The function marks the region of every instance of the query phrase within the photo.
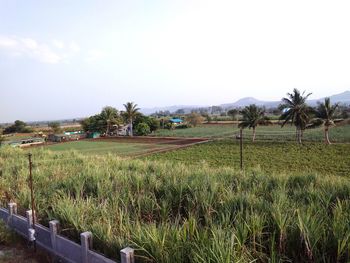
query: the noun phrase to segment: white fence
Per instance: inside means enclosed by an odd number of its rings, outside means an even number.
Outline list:
[[[80,234],[81,244],[78,244],[58,234],[59,228],[59,223],[56,219],[49,222],[49,229],[39,224],[35,224],[35,236],[36,244],[44,250],[48,252],[52,255],[58,258],[63,262],[72,263],[117,263],[117,262],[107,258],[100,254],[92,250],[92,242],[93,238],[91,232],[85,232]],[[0,217],[7,225],[10,228],[25,238],[29,240],[33,237],[30,232],[32,225],[32,211],[28,210],[25,217],[17,215],[17,205],[14,203],[9,203],[8,209],[0,208]],[[120,251],[121,259],[121,263],[134,263],[134,250],[128,247]]]

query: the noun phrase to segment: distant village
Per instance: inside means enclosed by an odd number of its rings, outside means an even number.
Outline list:
[[[49,123],[45,126],[34,128],[37,130],[45,130],[43,131],[34,132],[27,133],[28,131],[32,131],[33,128],[24,123],[25,129],[17,129],[18,133],[13,133],[2,135],[6,139],[2,144],[7,145],[14,147],[26,147],[39,145],[46,144],[58,143],[70,141],[76,141],[84,139],[95,139],[108,136],[108,137],[119,136],[131,136],[131,125],[129,124],[124,125],[116,124],[110,125],[108,133],[99,131],[84,131],[81,124],[77,123],[72,123],[66,126],[67,130],[61,128],[59,122]],[[170,118],[165,121],[170,124],[174,127],[184,124],[186,122],[182,119],[178,118]],[[14,125],[16,125],[16,122],[22,122],[17,120]]]
[[[256,126],[270,123],[284,125],[282,121],[293,123],[293,120],[289,119],[289,115],[293,113],[291,109],[294,105],[277,104],[277,102],[267,104],[268,106],[258,106],[263,103],[252,98],[245,98],[233,104],[200,108],[185,109],[187,108],[176,109],[174,112],[166,111],[157,111],[148,116],[141,113],[136,103],[130,102],[125,103],[123,111],[110,106],[103,107],[101,112],[90,117],[78,120],[75,119],[69,122],[59,121],[40,123],[32,123],[28,124],[17,119],[13,124],[5,124],[0,127],[0,145],[9,145],[15,147],[23,147],[57,143],[69,141],[76,141],[84,139],[96,139],[102,137],[125,136],[143,136],[152,135],[157,129],[184,129],[203,124],[221,123],[222,124],[236,124],[241,128],[253,128],[254,134]],[[312,106],[305,104],[305,113],[307,117],[303,125],[295,124],[302,134],[305,129],[311,127],[322,126],[323,122],[317,123],[317,112],[322,105],[331,106],[331,98],[325,98],[324,104],[320,100],[310,101]],[[341,94],[330,96],[337,101],[334,105],[336,112],[336,118],[335,122],[348,119],[350,115],[350,107],[347,102],[350,95],[350,90]],[[302,95],[296,88],[293,94]],[[243,108],[242,105],[253,102]],[[326,131],[328,136],[328,124]],[[305,100],[310,94],[305,97]]]

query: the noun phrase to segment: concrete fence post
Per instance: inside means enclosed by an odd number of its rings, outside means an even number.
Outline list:
[[[12,216],[13,214],[17,214],[17,204],[13,202],[12,202],[8,204],[9,215]]]
[[[121,263],[135,263],[134,258],[134,249],[130,248],[131,247],[127,247],[125,248],[120,251],[121,259]]]
[[[17,214],[17,204],[12,202],[8,204],[8,211],[9,211],[7,220],[7,224],[10,226],[12,223],[12,216],[16,214]]]
[[[56,251],[57,249],[57,245],[56,238],[59,231],[59,221],[57,220],[53,220],[49,222],[49,226],[51,242],[52,247],[53,251]]]
[[[82,263],[90,263],[88,252],[92,247],[92,233],[90,232],[85,232],[80,234],[81,240],[81,247],[82,259]]]
[[[31,210],[27,210],[26,213],[27,223],[28,235],[28,240],[32,242],[34,241],[35,243],[35,226],[33,224],[33,211]],[[35,214],[34,212],[34,216],[35,218]],[[35,244],[34,245],[35,247]]]
[[[33,221],[32,212],[33,214],[32,210],[27,210],[26,213],[27,222],[28,230],[30,227],[31,229],[33,225]]]

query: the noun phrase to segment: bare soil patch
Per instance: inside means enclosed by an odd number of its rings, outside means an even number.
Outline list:
[[[135,143],[156,144],[160,144],[179,145],[186,145],[201,142],[207,141],[209,139],[205,138],[187,138],[165,137],[161,137],[139,136],[134,136],[132,137],[105,137],[93,139],[89,139],[89,140],[94,141],[114,141],[120,143]]]

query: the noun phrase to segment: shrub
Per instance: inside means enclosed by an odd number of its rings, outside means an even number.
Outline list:
[[[150,134],[151,131],[149,125],[146,123],[139,123],[135,128],[135,133],[140,136],[144,136]]]
[[[164,126],[165,129],[169,129],[170,130],[174,129],[175,125],[174,127],[173,123],[169,122],[167,122]]]
[[[48,122],[48,127],[50,127],[54,133],[57,133],[61,131],[61,127],[59,126],[61,126],[59,122],[50,122],[49,124]]]
[[[18,132],[19,133],[29,133],[33,131],[34,130],[29,127],[28,127],[26,123],[22,121],[18,120],[16,120],[13,125],[10,126],[5,128],[3,132],[5,134],[14,133]]]
[[[187,120],[191,125],[195,127],[196,126],[200,124],[204,121],[204,118],[199,114],[195,113],[191,113],[191,114],[187,116]]]
[[[151,133],[152,132],[158,130],[160,126],[160,121],[154,118],[149,118],[148,122],[146,123],[149,125]]]
[[[6,227],[6,226],[1,220],[0,223],[0,245],[7,245],[17,240],[17,239],[14,233]]]
[[[133,122],[134,127],[137,127],[139,123],[144,123],[148,125],[150,129],[150,132],[156,131],[160,126],[160,121],[154,118],[140,114],[135,118],[135,120]]]

